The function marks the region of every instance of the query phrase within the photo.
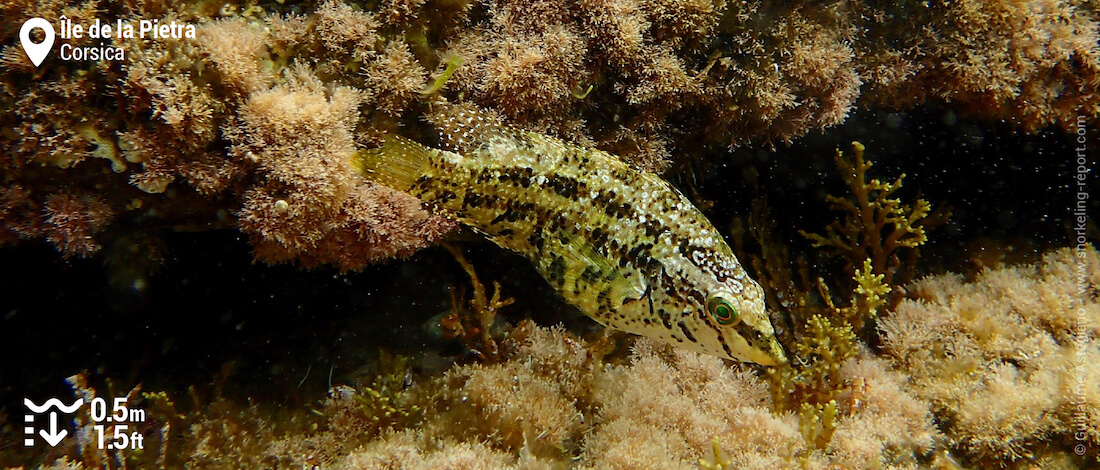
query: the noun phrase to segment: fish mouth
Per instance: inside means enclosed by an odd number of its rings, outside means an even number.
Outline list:
[[[750,361],[763,366],[776,366],[782,364],[786,364],[788,360],[782,347],[776,339],[772,338],[766,349],[752,349],[751,357],[747,358]]]
[[[771,351],[771,356],[776,360],[776,364],[771,364],[774,365],[785,364],[789,362],[785,354],[785,352],[781,344],[773,337],[770,345]]]

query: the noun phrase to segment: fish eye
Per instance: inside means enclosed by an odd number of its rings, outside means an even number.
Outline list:
[[[739,320],[737,311],[729,301],[723,298],[716,296],[711,296],[707,302],[707,311],[717,320],[719,324],[728,325],[735,323]]]

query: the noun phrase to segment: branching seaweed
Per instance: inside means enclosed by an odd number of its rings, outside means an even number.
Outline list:
[[[770,218],[766,200],[762,196],[755,199],[746,230],[760,246],[760,256],[749,256],[770,304],[779,309],[777,325],[789,325],[788,329],[776,328],[781,341],[792,354],[792,362],[769,371],[776,411],[798,411],[802,422],[802,432],[810,448],[824,449],[829,445],[838,413],[854,411],[855,405],[838,411],[836,403],[846,392],[855,397],[859,386],[842,379],[841,366],[858,353],[859,337],[868,342],[874,333],[874,320],[902,291],[895,286],[912,276],[918,247],[927,241],[927,229],[944,221],[947,212],[932,211],[930,203],[919,199],[910,207],[893,195],[901,186],[904,175],[889,184],[867,176],[872,163],[864,159],[864,146],[854,141],[851,159],[838,149],[836,156],[837,166],[853,194],[847,198],[826,196],[832,207],[846,213],[846,219],[829,224],[824,235],[800,231],[816,248],[839,254],[845,262],[844,271],[851,274],[851,283],[828,281],[823,276],[811,276],[805,256],[792,257],[788,247],[774,238],[776,223]],[[829,286],[839,285],[850,295],[834,295]],[[909,261],[902,266],[898,254],[904,252]]]
[[[818,449],[825,449],[831,440],[836,428],[836,420],[838,413],[837,403],[833,401],[823,404],[804,403],[801,408],[800,417],[800,431],[808,446]]]
[[[514,298],[501,299],[499,282],[493,281],[494,290],[491,297],[487,296],[485,287],[479,279],[473,267],[466,259],[460,250],[450,244],[442,244],[455,258],[469,276],[473,290],[473,298],[469,300],[470,311],[461,306],[463,296],[451,290],[453,312],[441,319],[441,324],[448,337],[461,339],[472,352],[486,362],[496,362],[499,358],[499,350],[496,342],[490,332],[498,311],[514,302]]]
[[[729,456],[720,446],[719,442],[716,437],[711,443],[712,445],[711,454],[699,460],[699,466],[707,470],[725,470],[734,468]]]
[[[820,294],[833,318],[838,319],[852,326],[855,331],[861,331],[869,320],[876,318],[880,308],[886,304],[886,297],[893,291],[892,287],[884,282],[885,274],[875,274],[871,265],[871,260],[867,259],[854,275],[853,280],[855,286],[852,292],[849,305],[844,307],[836,307],[828,287],[823,278],[817,278],[817,286]]]
[[[457,55],[451,55],[447,61],[446,66],[443,72],[435,78],[432,85],[420,92],[421,94],[426,96],[435,94],[440,91],[456,70],[462,63],[462,58]]]
[[[841,364],[857,354],[856,337],[850,326],[842,322],[834,323],[820,315],[813,315],[804,326],[806,331],[791,349],[796,359],[794,363],[780,366],[769,371],[773,384],[772,391],[777,411],[784,411],[797,408],[805,404],[820,405],[836,400],[847,386],[840,374]]]
[[[798,231],[818,248],[823,248],[843,256],[854,270],[870,259],[871,272],[880,275],[890,274],[889,284],[899,285],[911,280],[915,265],[911,262],[902,263],[898,255],[904,252],[912,262],[920,253],[916,250],[927,241],[927,230],[945,222],[950,212],[943,210],[933,211],[930,203],[919,198],[912,205],[904,204],[893,194],[901,188],[905,174],[900,175],[894,182],[884,182],[876,178],[868,179],[868,171],[874,164],[864,158],[865,145],[853,141],[851,160],[838,148],[835,158],[838,169],[852,193],[849,197],[825,196],[832,209],[847,213],[843,221],[835,221],[827,227],[824,234]],[[891,305],[901,298],[891,299]]]
[[[369,385],[354,387],[343,385],[334,386],[330,390],[320,413],[326,420],[329,429],[339,438],[366,441],[386,429],[400,429],[423,418],[423,409],[418,403],[419,396],[413,382],[409,357],[391,354],[383,349],[379,355],[378,372]]]

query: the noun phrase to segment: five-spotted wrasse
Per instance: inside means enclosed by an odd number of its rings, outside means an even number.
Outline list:
[[[787,361],[765,311],[764,292],[746,273],[718,231],[686,197],[658,176],[631,168],[609,153],[573,145],[545,135],[513,129],[474,111],[455,110],[436,119],[444,149],[430,148],[398,135],[388,135],[382,148],[357,152],[352,162],[357,171],[366,177],[419,198],[431,210],[453,217],[502,247],[521,254],[534,263],[540,273],[569,302],[600,323],[690,349],[732,359],[770,365]]]

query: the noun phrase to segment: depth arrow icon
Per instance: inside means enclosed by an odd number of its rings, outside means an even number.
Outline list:
[[[45,429],[39,431],[39,433],[46,442],[52,447],[56,446],[67,434],[67,430],[63,429],[57,430],[57,412],[50,412],[50,430],[49,434]]]

